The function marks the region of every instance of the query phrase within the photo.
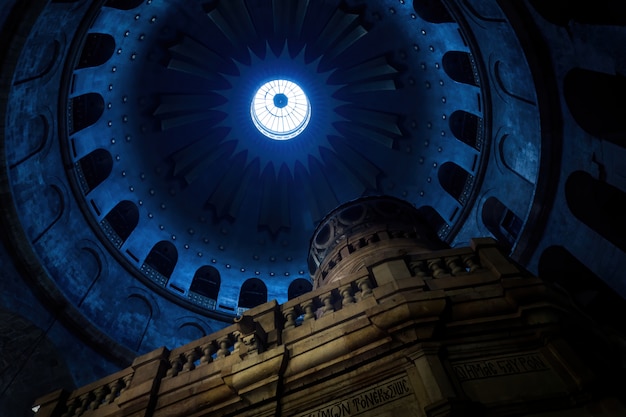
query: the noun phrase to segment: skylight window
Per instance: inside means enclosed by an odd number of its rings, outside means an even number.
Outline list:
[[[311,117],[311,108],[310,103],[302,88],[293,82],[281,79],[268,81],[260,87],[255,94],[251,104],[251,117],[258,130],[267,137],[276,140],[288,140],[294,138],[304,131]]]

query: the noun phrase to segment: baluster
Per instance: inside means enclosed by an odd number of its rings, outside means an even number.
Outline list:
[[[323,304],[323,306],[321,310],[323,315],[327,313],[331,313],[335,311],[334,307],[332,303],[332,300],[333,296],[331,291],[320,296],[320,298]]]
[[[231,346],[231,342],[230,337],[226,335],[217,340],[217,341],[219,348],[217,352],[217,358],[223,358],[230,355],[230,352],[229,347]]]
[[[190,351],[185,353],[184,355],[186,359],[186,361],[182,369],[183,372],[188,371],[195,369],[195,365],[194,363],[198,357],[199,356],[198,352],[196,348],[195,348]]]
[[[84,394],[79,397],[79,406],[74,413],[74,417],[78,417],[82,415],[88,408],[88,406],[91,400],[91,392],[89,392]]]
[[[213,361],[213,359],[212,355],[216,351],[215,347],[211,341],[207,344],[203,346],[202,349],[203,354],[200,360],[200,364],[209,363]]]
[[[445,262],[448,267],[451,271],[452,275],[462,275],[467,274],[467,272],[463,266],[461,265],[461,261],[460,257],[456,256],[457,257],[450,257],[445,259]]]
[[[243,333],[242,333],[239,331],[234,331],[233,334],[235,341],[233,350],[234,352],[239,351],[239,350],[244,343],[243,339],[244,337]]]
[[[258,351],[259,347],[258,339],[254,333],[242,338],[243,343],[248,347],[248,351],[252,353]]]
[[[284,309],[283,313],[285,320],[284,328],[286,329],[296,327],[295,316],[296,318],[295,308],[289,308],[285,310]]]
[[[109,384],[109,392],[106,396],[104,400],[105,405],[106,404],[111,404],[119,394],[122,387],[123,386],[121,380],[120,381],[119,379],[114,381]]]
[[[123,386],[121,390],[120,389],[120,394],[126,391],[130,386],[133,376],[133,374],[131,374],[124,376],[122,379]]]
[[[74,416],[74,414],[79,404],[78,402],[79,400],[78,398],[74,398],[71,403],[67,404],[67,409],[65,413],[60,416],[63,417],[70,417]]]
[[[469,270],[470,273],[475,272],[482,269],[482,267],[478,262],[475,256],[475,254],[470,254],[463,257],[463,261],[465,265]]]
[[[89,408],[92,410],[96,410],[102,403],[104,398],[108,391],[108,387],[105,385],[94,390],[94,394],[95,396],[92,402],[90,403]]]
[[[355,301],[352,294],[352,288],[350,284],[348,284],[339,288],[340,293],[342,297],[342,305],[345,306],[351,304],[353,304]]]
[[[370,282],[369,277],[366,276],[361,278],[356,281],[356,283],[359,288],[361,292],[361,299],[367,298],[368,297],[372,295],[371,283]]]
[[[422,260],[418,260],[420,261],[412,261],[409,266],[411,270],[414,275],[420,278],[423,278],[429,276],[429,272],[427,269],[426,262]]]
[[[177,376],[180,371],[181,370],[183,361],[179,354],[177,356],[171,359],[170,361],[170,365],[171,365],[166,374],[167,377],[173,377]]]
[[[233,353],[239,351],[243,346],[247,346],[247,352],[252,353],[258,350],[258,343],[255,332],[247,335],[246,337],[242,332],[237,331],[233,332],[233,333],[236,338],[236,340]]]
[[[432,276],[435,278],[439,278],[444,277],[449,275],[445,269],[443,267],[441,258],[435,258],[437,259],[428,260],[428,266],[431,270],[432,272]]]
[[[306,321],[311,319],[315,319],[314,308],[314,303],[313,299],[311,299],[305,301],[301,303],[301,305],[304,311],[304,315],[303,320]]]

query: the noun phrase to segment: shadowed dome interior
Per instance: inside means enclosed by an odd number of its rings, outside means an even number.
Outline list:
[[[81,320],[74,328],[86,328],[101,341],[105,335],[118,344],[117,357],[128,357],[124,349],[139,352],[163,345],[175,346],[216,329],[247,309],[272,298],[281,303],[312,288],[306,249],[317,224],[333,209],[356,198],[383,195],[398,198],[417,208],[443,241],[453,246],[467,245],[471,237],[494,235],[518,258],[526,256],[543,193],[540,161],[551,156],[543,151],[539,113],[533,77],[513,28],[488,15],[503,13],[495,2],[475,10],[455,1],[353,0],[314,1],[266,0],[78,1],[52,2],[40,19],[42,27],[27,45],[22,56],[46,55],[38,67],[21,60],[11,89],[7,113],[10,129],[6,137],[8,185],[15,207],[10,240],[29,243],[20,247],[43,293],[50,294],[56,304],[72,306]],[[283,128],[256,111],[284,116],[293,104],[299,115]],[[262,86],[279,79],[296,83],[307,98],[290,96],[290,90]],[[493,48],[493,30],[506,42],[507,48]],[[290,140],[274,140],[265,134],[288,135]],[[256,92],[265,93],[259,107],[254,105]]]
[[[449,0],[6,0],[0,10],[0,63],[0,166],[0,219],[3,245],[0,307],[35,324],[52,341],[79,386],[126,366],[137,355],[163,346],[176,347],[224,327],[237,313],[266,300],[285,301],[311,290],[306,248],[320,219],[344,203],[361,197],[388,195],[413,205],[450,247],[467,246],[471,237],[494,236],[512,257],[532,273],[567,288],[583,309],[606,323],[618,321],[615,290],[626,295],[622,271],[626,269],[626,191],[623,103],[618,99],[626,94],[623,21],[607,4],[534,1]],[[308,98],[312,114],[303,132],[289,140],[272,140],[258,130],[250,113],[254,94],[266,82],[279,79],[297,82]],[[3,375],[20,385],[12,370],[29,369],[17,363]],[[340,218],[350,221],[358,212],[347,211]],[[269,103],[281,108],[283,97]]]
[[[66,156],[72,164],[86,212],[127,266],[173,295],[202,301],[210,308],[235,311],[243,284],[253,278],[266,282],[269,299],[285,300],[290,282],[307,276],[306,243],[321,217],[342,202],[366,195],[387,194],[402,198],[446,221],[435,222],[441,238],[446,238],[464,216],[482,165],[484,142],[484,117],[478,70],[472,63],[471,51],[452,18],[445,26],[419,19],[410,4],[399,3],[390,9],[384,2],[203,2],[190,4],[175,2],[148,2],[128,11],[104,6],[79,42],[71,82],[65,88],[68,105]],[[221,283],[217,299],[207,299],[190,290],[196,270],[209,265],[219,272]],[[469,103],[471,116],[461,116],[461,134],[469,136],[469,143],[458,139],[449,120],[457,112],[467,113]],[[109,55],[103,65],[89,65],[87,56]],[[104,42],[87,42],[93,34],[115,41],[115,49]],[[451,59],[446,59],[450,51],[462,55]]]

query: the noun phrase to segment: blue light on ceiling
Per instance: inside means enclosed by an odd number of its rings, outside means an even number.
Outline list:
[[[277,79],[265,83],[258,89],[253,98],[250,109],[251,116],[255,126],[266,137],[276,140],[288,140],[294,138],[304,131],[308,124],[311,116],[311,105],[302,88],[293,82],[281,79]]]

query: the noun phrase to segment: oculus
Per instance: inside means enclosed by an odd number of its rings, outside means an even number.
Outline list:
[[[288,140],[294,138],[304,131],[307,126],[311,116],[311,108],[310,103],[302,88],[293,82],[281,79],[277,79],[265,83],[257,90],[253,97],[250,110],[253,123],[260,132],[267,137],[274,140]]]

